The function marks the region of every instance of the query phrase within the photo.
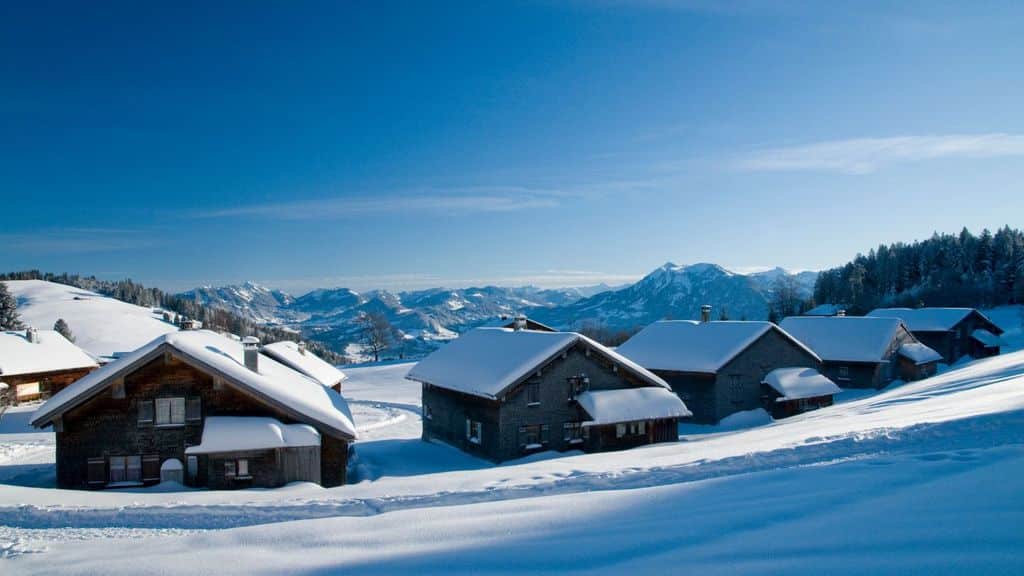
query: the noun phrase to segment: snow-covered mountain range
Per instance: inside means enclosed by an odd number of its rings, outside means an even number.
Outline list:
[[[712,304],[716,319],[724,312],[730,318],[765,319],[768,315],[768,304],[774,284],[779,277],[791,277],[804,295],[809,297],[817,274],[813,272],[790,273],[781,268],[749,274],[739,274],[714,264],[678,265],[668,262],[633,284],[614,288],[604,285],[592,287],[552,289],[489,286],[454,289],[439,288],[400,292],[376,290],[361,293],[347,288],[318,289],[297,297],[250,282],[241,285],[197,288],[182,294],[203,304],[229,310],[258,322],[292,327],[338,350],[352,350],[351,345],[359,340],[358,318],[366,312],[382,313],[402,335],[403,345],[396,347],[395,354],[414,356],[426,352],[463,331],[499,316],[521,312],[556,327],[571,329],[593,324],[614,330],[635,328],[663,318],[698,318],[701,304]]]

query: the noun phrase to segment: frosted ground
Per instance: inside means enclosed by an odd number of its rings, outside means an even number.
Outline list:
[[[307,573],[559,573],[570,571],[609,573],[692,570],[742,574],[783,572],[1022,573],[1024,558],[1024,351],[959,365],[929,380],[892,387],[880,393],[847,393],[840,405],[776,423],[744,428],[762,418],[750,413],[723,427],[683,427],[684,441],[609,454],[546,456],[495,466],[442,445],[419,441],[419,386],[402,378],[410,364],[349,369],[345,390],[361,434],[354,468],[355,484],[331,489],[299,483],[281,489],[232,492],[191,491],[172,486],[130,491],[55,491],[53,434],[26,429],[29,411],[20,407],[0,418],[0,573]],[[1002,326],[1020,326],[1015,308],[996,312]],[[1020,346],[1019,328],[1009,335]]]

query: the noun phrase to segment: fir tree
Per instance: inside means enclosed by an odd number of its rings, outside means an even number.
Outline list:
[[[69,326],[63,318],[59,318],[55,323],[53,329],[64,337],[71,342],[75,342],[75,338]]]
[[[17,311],[17,302],[4,282],[0,282],[0,330],[20,330],[24,328]]]

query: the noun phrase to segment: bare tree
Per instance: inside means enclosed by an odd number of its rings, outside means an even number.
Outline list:
[[[773,285],[770,307],[770,321],[777,322],[788,316],[798,314],[803,303],[803,300],[800,295],[799,286],[795,279],[791,276],[781,275],[776,280]]]
[[[383,313],[376,311],[363,313],[357,320],[361,331],[361,341],[365,348],[372,353],[374,362],[379,361],[381,354],[395,343],[398,335],[396,330],[390,323]]]

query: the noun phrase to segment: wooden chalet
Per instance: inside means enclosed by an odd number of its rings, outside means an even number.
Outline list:
[[[577,449],[591,452],[626,448],[657,442],[676,441],[678,419],[689,416],[688,409],[660,378],[613,351],[584,336],[574,333],[477,327],[417,363],[406,378],[422,383],[423,439],[440,440],[468,452],[493,461],[503,461],[546,450],[563,451]]]
[[[282,341],[262,346],[261,352],[279,362],[313,379],[341,394],[343,381],[348,378],[343,372],[307,349],[304,342]]]
[[[1000,337],[1004,331],[981,312],[973,308],[908,308],[880,308],[869,312],[867,316],[900,318],[916,339],[942,355],[943,361],[948,364],[952,364],[964,356],[980,358],[998,355],[1003,344]]]
[[[100,366],[96,360],[56,331],[29,329],[20,331],[0,331],[0,384],[0,395],[4,395],[7,404],[11,405],[48,398]]]
[[[63,488],[102,488],[146,485],[171,480],[190,486],[217,488],[275,487],[291,481],[312,481],[328,487],[345,483],[349,449],[356,435],[349,407],[339,393],[260,352],[256,338],[240,340],[206,330],[171,332],[95,371],[53,396],[33,414],[32,425],[39,427],[54,426],[57,449],[57,484]]]
[[[775,369],[767,374],[762,383],[762,396],[764,407],[775,419],[787,417],[828,406],[833,404],[835,394],[842,391],[836,384],[813,368],[791,368]]]

